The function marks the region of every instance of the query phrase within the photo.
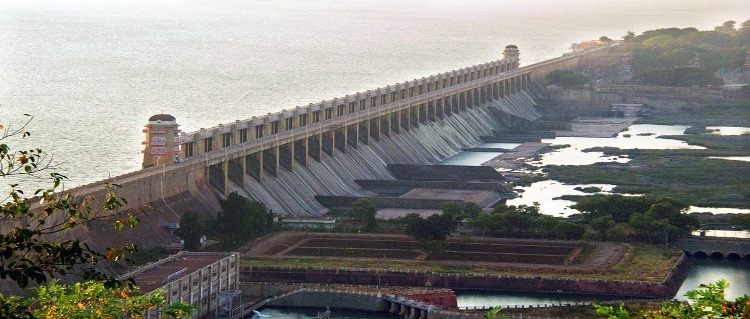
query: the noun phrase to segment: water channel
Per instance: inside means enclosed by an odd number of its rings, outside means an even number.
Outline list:
[[[627,162],[629,158],[604,156],[601,152],[582,152],[586,148],[607,146],[627,149],[636,148],[659,149],[702,149],[702,147],[689,145],[683,141],[659,138],[665,135],[681,135],[688,126],[666,125],[632,125],[626,130],[611,138],[560,137],[542,141],[554,145],[571,145],[543,155],[538,161],[529,162],[538,167],[548,165],[588,165],[599,162]],[[676,295],[676,299],[685,300],[684,293],[697,287],[701,284],[714,282],[725,278],[730,284],[726,292],[726,298],[732,299],[750,292],[750,262],[708,259],[704,260],[692,259],[693,266]],[[537,305],[591,301],[612,300],[610,296],[575,295],[551,292],[547,293],[527,293],[492,291],[477,291],[465,290],[457,292],[459,307],[479,307]],[[508,201],[508,205],[532,205],[537,201],[543,213],[564,217],[579,212],[569,207],[573,202],[556,198],[563,195],[587,195],[575,188],[593,186],[600,187],[602,193],[609,193],[616,185],[602,184],[578,185],[568,185],[552,180],[546,180],[521,188],[521,197]],[[478,166],[503,153],[500,152],[476,152],[466,151],[440,162],[444,165],[467,165]],[[311,318],[316,316],[317,309],[265,309],[263,314],[281,318]],[[709,127],[713,134],[737,135],[750,133],[750,128],[738,127]],[[750,213],[748,209],[701,207],[691,207],[690,211],[721,213]],[[335,311],[336,318],[388,318],[388,314],[368,314],[355,312]],[[476,148],[488,148],[511,149],[519,145],[511,143],[485,143]],[[706,235],[747,237],[748,233],[726,233],[710,230]]]

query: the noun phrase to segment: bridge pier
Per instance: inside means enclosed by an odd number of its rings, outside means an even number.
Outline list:
[[[415,128],[419,127],[419,122],[420,124],[419,117],[419,109],[418,105],[410,106],[409,117],[410,126]]]
[[[346,153],[348,141],[347,140],[347,136],[348,130],[347,126],[343,126],[334,130],[334,143],[336,148],[342,152]]]
[[[279,161],[281,165],[290,171],[290,172],[294,170],[295,151],[294,142],[290,142],[292,143],[287,143],[279,146]]]
[[[396,110],[397,111],[391,112],[389,116],[390,120],[389,126],[392,133],[399,134],[400,132],[400,111]]]
[[[400,305],[398,303],[391,301],[389,301],[389,313],[394,314],[398,313],[400,309]]]
[[[346,127],[347,133],[347,140],[346,138],[348,145],[349,145],[354,148],[358,148],[359,136],[359,124],[361,123],[356,122],[355,123],[347,125]]]
[[[263,166],[263,160],[262,151],[257,152],[246,156],[247,160],[246,161],[246,169],[249,174],[257,181],[262,183],[264,179]]]
[[[323,132],[321,135],[321,143],[322,151],[329,155],[333,157],[335,153],[335,130],[330,130],[332,131]]]
[[[358,136],[359,140],[365,144],[369,144],[370,130],[370,120],[366,120],[359,123],[358,124]]]
[[[314,135],[308,138],[308,144],[309,156],[319,162],[321,159],[321,154],[322,150],[321,143],[321,134],[314,134]]]
[[[308,166],[308,154],[309,150],[308,143],[308,138],[302,138],[293,142],[294,146],[294,158],[296,161],[304,166]]]
[[[371,138],[375,140],[375,141],[379,141],[380,139],[380,121],[379,116],[375,117],[368,122],[370,122],[369,127],[370,131],[369,133]]]
[[[208,184],[214,187],[219,190],[224,194],[226,194],[226,185],[228,184],[226,180],[226,173],[227,169],[226,167],[227,161],[216,164],[210,165],[207,168],[208,172],[207,176],[208,180]]]
[[[388,137],[392,136],[390,134],[391,131],[390,126],[390,115],[388,114],[384,114],[386,115],[379,116],[380,128],[381,128],[380,133],[383,136]]]
[[[263,155],[263,168],[271,174],[272,176],[277,177],[279,176],[279,165],[280,167],[279,158],[279,146],[275,146],[262,151]]]
[[[229,179],[245,188],[247,184],[246,181],[246,163],[245,165],[246,157],[242,156],[237,158],[229,160],[228,171]]]

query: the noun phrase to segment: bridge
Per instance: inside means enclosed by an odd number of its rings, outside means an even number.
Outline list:
[[[673,246],[684,251],[688,254],[700,258],[710,257],[713,258],[719,258],[742,259],[750,260],[750,239],[738,238],[706,237],[691,236],[691,237],[677,239],[673,244]]]

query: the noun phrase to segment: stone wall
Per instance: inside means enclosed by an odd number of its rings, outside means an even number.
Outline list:
[[[304,267],[282,267],[264,266],[244,267],[241,271],[241,282],[251,281],[339,284],[397,286],[426,287],[435,287],[455,289],[471,289],[546,292],[556,292],[621,296],[626,297],[673,298],[689,267],[686,259],[681,259],[672,272],[663,282],[650,282],[595,279],[579,279],[533,276],[518,276],[475,274],[450,274],[418,271],[355,269]]]

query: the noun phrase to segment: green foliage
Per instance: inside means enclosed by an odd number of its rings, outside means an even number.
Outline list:
[[[405,233],[417,240],[436,241],[444,241],[457,226],[456,220],[449,214],[434,214],[425,219],[415,213],[407,214],[403,219],[406,224],[406,228]]]
[[[633,31],[627,31],[626,35],[623,36],[623,40],[627,42],[631,42],[634,41],[636,35],[635,34]]]
[[[570,70],[556,70],[547,75],[545,79],[548,83],[560,86],[565,88],[569,88],[582,86],[587,84],[590,82],[590,78],[580,73],[574,72]]]
[[[21,288],[33,282],[42,285],[32,290],[36,293],[32,298],[7,297],[0,294],[0,318],[142,318],[144,310],[164,306],[165,300],[160,294],[141,296],[132,281],[124,289],[113,276],[97,271],[95,266],[101,262],[127,260],[125,254],[136,250],[134,245],[127,245],[120,249],[108,248],[102,252],[92,249],[88,244],[75,239],[61,241],[51,239],[65,232],[83,227],[94,221],[111,221],[115,230],[137,226],[138,220],[132,212],[118,213],[127,202],[111,190],[117,185],[107,186],[107,193],[104,198],[97,199],[93,197],[75,198],[71,195],[56,194],[66,177],[56,173],[50,173],[51,188],[36,190],[34,198],[27,198],[18,184],[12,184],[8,196],[0,202],[0,222],[6,227],[4,233],[0,235],[0,278],[13,280]],[[24,131],[25,125],[14,131],[0,125],[0,176],[34,177],[51,166],[43,150],[14,151],[6,141],[15,138],[25,138],[31,134]],[[172,306],[167,306],[164,314],[179,318],[187,316],[195,308],[179,303]],[[72,285],[63,285],[54,281],[48,282],[52,277],[77,274],[86,281]]]
[[[582,238],[584,232],[584,228],[574,222],[561,218],[540,214],[538,205],[530,206],[521,205],[517,207],[513,206],[501,205],[494,208],[492,212],[488,213],[481,213],[478,218],[470,223],[471,228],[485,235],[500,237],[538,238],[555,239],[578,239]]]
[[[177,235],[181,237],[184,242],[183,247],[184,250],[194,250],[201,247],[200,239],[204,231],[203,223],[200,219],[200,216],[196,212],[186,211],[180,219],[179,228],[176,232]]]
[[[219,203],[222,209],[217,215],[216,224],[216,229],[219,234],[224,240],[224,244],[229,247],[250,239],[269,230],[273,227],[273,217],[264,204],[259,202],[250,200],[242,196],[235,192],[232,192],[223,200]]]
[[[750,207],[750,193],[747,176],[750,172],[750,163],[742,161],[708,158],[715,156],[745,156],[750,148],[750,135],[729,136],[713,135],[671,137],[688,141],[692,144],[703,145],[712,149],[659,150],[602,148],[592,149],[590,151],[602,151],[609,156],[627,155],[631,160],[628,164],[573,166],[549,166],[545,168],[549,178],[568,183],[582,184],[599,183],[617,184],[614,190],[619,193],[644,194],[672,197],[683,203],[694,206],[713,207],[734,207],[743,208]],[[706,112],[700,112],[696,116],[710,118]],[[741,197],[727,197],[726,194],[737,194]],[[742,109],[734,111],[727,110],[742,115]],[[716,108],[715,112],[722,112],[723,108]],[[714,123],[721,124],[721,120]]]
[[[734,216],[730,219],[733,223],[734,223],[738,224],[742,229],[746,230],[750,230],[750,214],[739,214]]]
[[[643,84],[650,85],[676,87],[705,86],[713,86],[722,85],[723,81],[711,73],[703,69],[691,67],[676,67],[667,69],[652,69],[644,72],[635,78],[639,82]]]
[[[115,230],[120,230],[125,226],[134,227],[139,223],[133,212],[114,213],[125,205],[126,201],[114,194],[113,190],[116,185],[107,185],[105,198],[96,199],[92,196],[84,198],[75,198],[69,194],[56,194],[66,177],[56,173],[50,173],[51,188],[35,190],[35,198],[27,198],[18,184],[12,184],[7,197],[0,201],[0,221],[7,227],[0,236],[0,278],[12,280],[21,287],[25,287],[30,283],[45,283],[50,278],[57,275],[78,274],[85,279],[105,280],[108,285],[120,285],[113,277],[100,272],[93,267],[86,267],[82,269],[81,265],[93,265],[101,262],[130,261],[125,255],[136,250],[135,245],[127,245],[119,249],[109,248],[101,252],[93,249],[87,244],[76,239],[60,241],[49,239],[54,236],[96,221],[108,220],[113,222]],[[16,138],[24,138],[31,135],[24,130],[27,123],[14,131],[0,125],[0,176],[35,177],[50,166],[45,153],[40,148],[24,151],[14,151],[6,141]]]
[[[638,196],[625,196],[616,194],[612,195],[595,194],[586,197],[571,207],[575,209],[588,213],[583,215],[587,220],[593,220],[598,218],[605,217],[610,219],[617,223],[628,222],[632,213],[646,211],[650,206],[650,201],[648,197]]]
[[[377,230],[378,228],[376,217],[377,211],[372,200],[367,198],[363,198],[356,200],[353,204],[352,215],[360,220],[365,224],[363,228],[364,231],[369,232]]]
[[[688,206],[668,197],[605,195],[599,194],[585,197],[572,207],[583,212],[583,217],[592,231],[596,231],[596,238],[602,240],[623,240],[626,232],[631,234],[633,240],[655,243],[663,242],[665,236],[672,238],[689,233],[693,230],[698,228],[699,224],[697,217],[684,213]]]
[[[180,301],[167,306],[163,290],[158,290],[148,295],[142,295],[137,288],[113,288],[105,286],[102,282],[92,281],[87,281],[70,285],[64,285],[53,281],[45,285],[34,289],[35,296],[24,299],[17,297],[12,297],[1,301],[6,308],[13,308],[2,312],[3,318],[76,318],[81,319],[92,318],[142,318],[147,310],[159,311],[167,318],[189,318],[192,311],[197,309]]]
[[[703,284],[697,289],[689,291],[684,295],[691,301],[689,303],[669,301],[662,303],[658,310],[651,310],[636,312],[632,312],[623,305],[613,306],[607,306],[595,305],[596,312],[601,318],[616,319],[640,318],[645,319],[691,319],[714,318],[746,318],[750,317],[750,297],[746,295],[737,298],[733,301],[729,301],[725,299],[724,291],[728,285],[724,279],[717,282],[709,284]]]
[[[639,44],[633,47],[631,64],[635,73],[633,81],[640,84],[666,86],[721,85],[721,81],[713,76],[714,72],[721,69],[728,69],[741,68],[745,60],[746,47],[750,44],[750,28],[746,28],[744,22],[742,29],[736,30],[734,21],[727,21],[721,26],[716,27],[713,31],[700,31],[694,28],[671,28],[652,30],[647,31],[640,35],[629,34],[624,37],[627,42]]]
[[[498,307],[493,307],[493,308],[489,310],[482,315],[482,319],[506,319],[507,317],[503,315],[500,314],[502,308]]]

